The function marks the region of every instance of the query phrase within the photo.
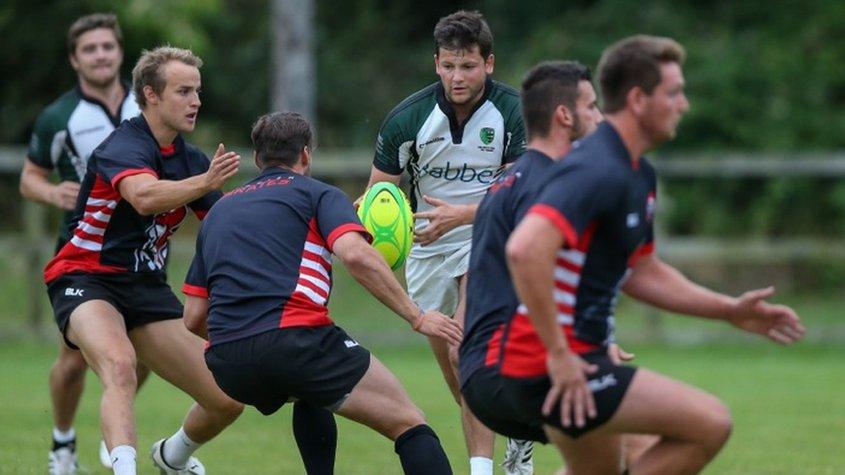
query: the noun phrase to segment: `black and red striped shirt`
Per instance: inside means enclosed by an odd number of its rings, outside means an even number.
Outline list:
[[[610,342],[614,332],[614,314],[618,292],[628,271],[640,257],[650,254],[654,249],[653,223],[656,191],[656,177],[653,167],[643,158],[632,161],[620,137],[611,124],[604,122],[594,133],[576,145],[569,154],[551,168],[548,180],[537,200],[526,212],[547,218],[559,231],[565,243],[555,256],[554,285],[550,290],[557,305],[557,319],[571,349],[579,354],[590,351]],[[502,336],[501,374],[514,377],[532,377],[546,374],[546,351],[530,320],[525,306],[519,304]]]
[[[187,143],[179,135],[169,147],[160,148],[142,114],[122,123],[91,155],[77,201],[71,239],[45,267],[44,280],[49,282],[64,274],[72,272],[97,273],[163,273],[168,254],[169,238],[177,229],[186,216],[189,208],[201,219],[221,196],[221,192],[212,192],[184,206],[151,216],[144,216],[138,213],[129,202],[123,199],[118,191],[119,181],[131,175],[148,174],[160,179],[177,181],[207,172],[210,161],[199,149]]]
[[[350,201],[339,189],[281,167],[272,167],[264,171],[255,179],[229,193],[216,204],[204,221],[197,239],[196,254],[189,270],[183,290],[186,294],[209,299],[208,330],[210,345],[233,341],[278,328],[329,325],[328,302],[332,286],[332,249],[336,239],[348,232],[359,232],[369,240],[369,235],[358,219]]]

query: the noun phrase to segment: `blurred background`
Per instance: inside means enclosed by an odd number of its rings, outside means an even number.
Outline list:
[[[248,151],[250,125],[261,113],[286,108],[298,109],[316,122],[318,143],[313,174],[343,188],[352,199],[362,192],[369,173],[376,134],[383,118],[400,100],[434,81],[432,30],[438,18],[460,8],[482,10],[494,32],[495,78],[517,87],[530,66],[545,59],[575,59],[594,68],[604,47],[628,34],[645,33],[674,37],[687,48],[686,80],[691,109],[682,122],[676,139],[650,155],[659,172],[657,252],[698,282],[733,294],[774,283],[780,291],[774,300],[794,306],[809,328],[806,341],[786,350],[739,333],[727,325],[671,316],[621,298],[616,320],[621,344],[639,355],[636,361],[717,393],[734,409],[737,430],[730,445],[708,474],[840,474],[845,400],[834,396],[845,388],[845,125],[845,2],[834,0],[783,2],[743,0],[489,0],[485,1],[289,0],[3,0],[0,8],[0,364],[0,422],[23,430],[0,431],[2,473],[42,472],[49,440],[48,370],[56,351],[56,330],[40,274],[55,241],[59,212],[22,200],[17,181],[36,114],[76,83],[64,46],[67,27],[79,16],[97,11],[117,13],[125,36],[124,78],[142,51],[166,43],[192,49],[204,59],[202,107],[196,131],[188,139],[210,153],[220,141],[245,153],[239,183],[255,175]],[[456,410],[424,343],[337,267],[331,306],[335,319],[391,366],[436,426],[453,461],[465,458]],[[221,444],[236,444],[238,451],[203,451],[220,473],[243,473],[241,455],[267,464],[260,473],[302,473],[288,433],[250,413],[223,435]],[[391,446],[363,429],[342,425],[341,431],[359,435],[341,438],[339,473],[397,473]],[[171,402],[184,397],[157,381],[138,398],[139,437],[143,445],[167,429],[184,413]],[[169,278],[179,288],[192,253],[196,222],[191,217],[173,239]],[[86,396],[78,420],[83,465],[96,466],[93,445],[98,438],[96,396]],[[550,473],[560,460],[550,449],[538,450],[538,473]],[[271,461],[265,455],[280,450],[291,456]],[[89,379],[89,392],[96,394],[97,384]]]

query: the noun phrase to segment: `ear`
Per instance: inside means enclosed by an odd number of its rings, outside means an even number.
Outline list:
[[[300,154],[300,164],[302,168],[307,170],[309,168],[311,160],[311,152],[309,147],[305,146]]]
[[[434,56],[435,72],[439,74],[440,69],[439,54],[435,53]]]
[[[159,101],[159,97],[150,85],[145,85],[142,90],[147,104],[158,105]]]
[[[648,96],[643,90],[643,89],[637,86],[629,90],[626,99],[627,107],[634,115],[639,116],[643,115],[646,112]]]
[[[79,71],[80,67],[80,65],[78,61],[75,56],[76,55],[72,53],[67,57],[69,57],[69,61],[72,67],[75,71]]]
[[[485,61],[485,68],[486,74],[490,75],[491,74],[493,73],[494,69],[495,58],[493,53],[491,53],[487,58]]]
[[[575,123],[575,120],[572,112],[565,105],[559,104],[555,109],[552,117],[553,123],[557,124],[564,128],[568,129],[573,127]]]
[[[256,167],[257,168],[261,171],[261,167],[258,161],[257,154],[254,150],[253,152],[253,160]]]

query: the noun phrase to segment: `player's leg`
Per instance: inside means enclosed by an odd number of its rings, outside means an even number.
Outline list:
[[[700,472],[707,463],[713,459],[728,439],[731,431],[731,418],[725,405],[714,396],[698,389],[646,369],[638,369],[621,404],[616,413],[599,432],[656,434],[661,438],[643,453],[630,467],[631,474],[692,474]]]
[[[192,453],[202,444],[210,440],[236,419],[243,410],[243,405],[230,398],[218,387],[206,365],[203,354],[204,340],[189,332],[180,319],[169,319],[152,322],[135,328],[130,331],[129,336],[144,364],[157,374],[192,397],[196,402],[189,411],[179,431],[162,443],[162,453],[166,464],[175,468],[181,468],[187,464]],[[173,438],[180,440],[181,444],[166,444]]]
[[[295,439],[308,475],[330,475],[334,473],[334,468],[337,440],[337,427],[332,413],[326,409],[310,404],[304,401],[298,401],[294,403],[292,423]]]
[[[107,445],[111,450],[111,455],[115,473],[134,473],[136,436],[134,423],[133,400],[137,388],[136,355],[133,347],[127,335],[123,318],[114,306],[104,300],[89,300],[76,307],[71,314],[65,331],[68,339],[79,347],[89,365],[99,377],[103,388],[100,410],[102,432]]]
[[[640,458],[645,452],[659,441],[661,437],[650,434],[626,434],[622,436],[622,442],[623,458],[626,467],[632,466],[634,462]]]
[[[465,441],[470,459],[470,475],[493,475],[493,451],[495,439],[495,434],[475,417],[462,396],[460,400],[462,425]],[[463,326],[465,318],[467,274],[458,277],[458,303],[454,315],[455,320]],[[449,345],[449,361],[451,373],[457,386],[458,362],[458,346]],[[506,473],[516,473],[510,465],[505,467]]]
[[[340,415],[368,426],[395,442],[395,449],[401,460],[405,474],[452,474],[451,468],[437,436],[427,424],[422,413],[411,401],[407,393],[393,374],[375,357],[371,356],[369,368],[336,412]]]
[[[559,472],[568,475],[620,475],[624,470],[623,453],[621,436],[605,432],[597,431],[590,432],[574,439],[565,434],[557,428],[550,426],[544,426],[547,437],[558,449],[566,462],[566,468]]]
[[[70,349],[64,342],[60,340],[59,347],[59,353],[51,369],[49,376],[49,386],[52,404],[54,425],[52,433],[52,446],[49,456],[49,473],[74,473],[77,465],[76,458],[76,439],[73,423],[80,398],[84,388],[85,373],[88,367],[80,351]]]

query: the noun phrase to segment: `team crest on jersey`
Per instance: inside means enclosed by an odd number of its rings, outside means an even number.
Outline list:
[[[154,216],[153,223],[146,229],[146,240],[141,249],[135,251],[136,268],[146,267],[149,270],[159,270],[163,269],[167,258],[169,238],[177,229],[186,216],[187,210],[185,205],[170,211],[161,213]]]
[[[652,222],[654,217],[656,198],[654,192],[650,192],[647,197],[646,208],[646,218],[647,222]]]
[[[479,134],[480,139],[484,145],[488,145],[494,141],[495,135],[495,130],[490,127],[484,127],[480,129]]]

